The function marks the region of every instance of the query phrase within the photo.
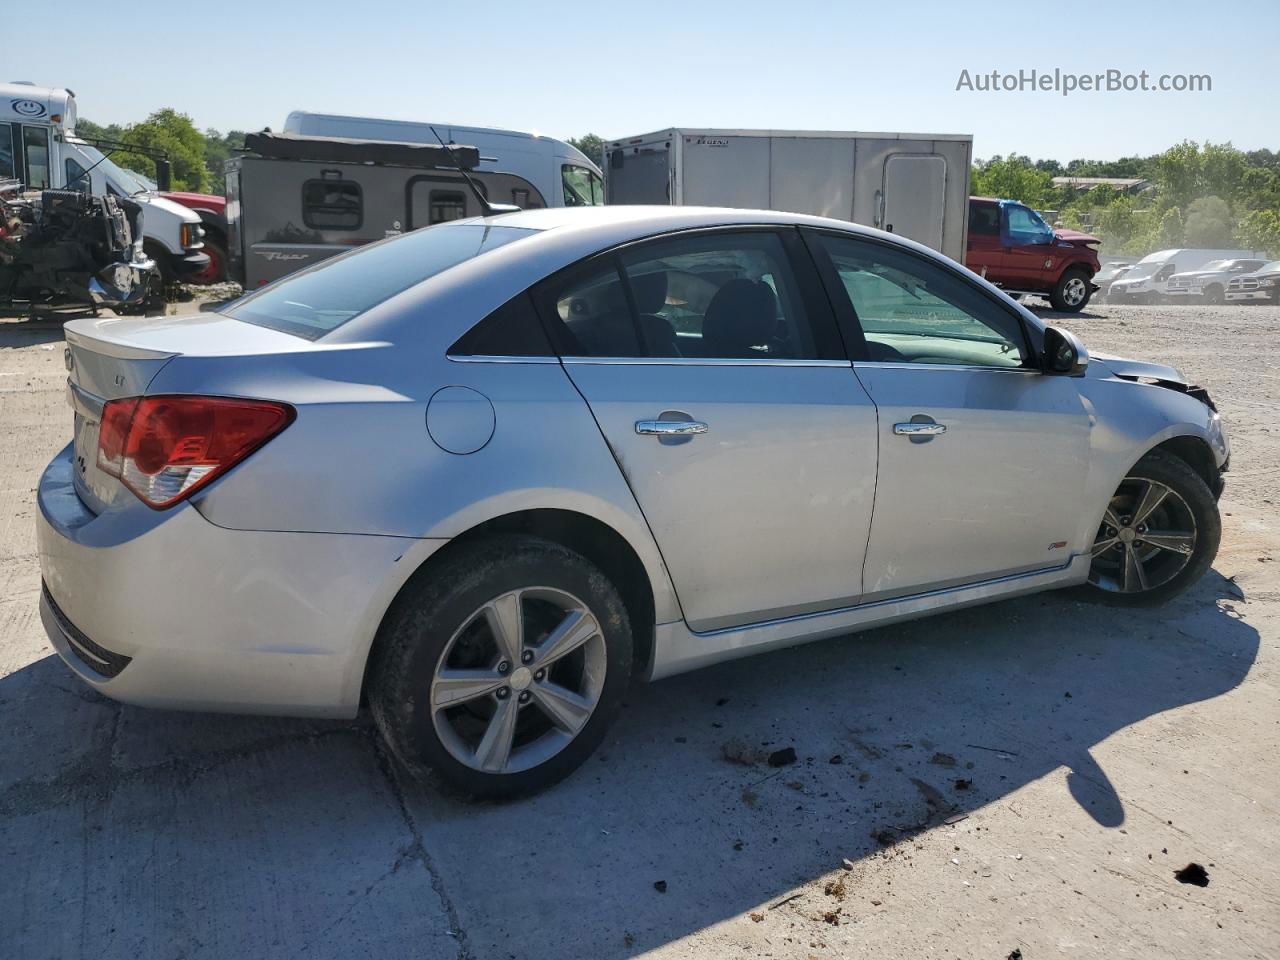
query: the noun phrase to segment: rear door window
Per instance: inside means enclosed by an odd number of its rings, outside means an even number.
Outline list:
[[[540,288],[538,303],[565,356],[756,360],[841,359],[844,353],[829,313],[816,304],[817,277],[808,281],[813,289],[802,289],[781,236],[773,231],[721,232],[676,235],[629,247],[554,278]]]

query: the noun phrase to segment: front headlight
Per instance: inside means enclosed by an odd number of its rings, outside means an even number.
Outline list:
[[[1267,279],[1263,279],[1258,282],[1259,287],[1272,287],[1276,286],[1278,282],[1276,278],[1269,278]]]

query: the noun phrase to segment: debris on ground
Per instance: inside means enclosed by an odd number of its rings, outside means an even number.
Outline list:
[[[823,913],[822,918],[826,923],[833,925],[839,925],[839,915],[841,911],[841,908],[837,908],[836,910]]]
[[[792,747],[786,747],[769,754],[767,760],[769,767],[780,767],[796,763],[797,759],[796,750]]]
[[[891,846],[897,841],[897,832],[891,828],[886,827],[872,832],[871,837],[882,846]]]
[[[945,767],[954,767],[957,763],[956,758],[952,755],[940,752],[935,752],[928,763]]]
[[[969,790],[972,786],[972,779],[959,778],[953,781],[955,790],[960,791],[964,791]]]
[[[632,947],[635,943],[635,938],[633,934],[629,932],[624,932],[623,940],[626,947]]]
[[[803,892],[799,892],[791,895],[769,906],[768,910],[774,910],[803,896]]]
[[[839,900],[843,900],[847,894],[847,889],[844,877],[840,876],[835,879],[828,881],[824,886],[824,893]]]
[[[753,922],[760,923],[765,919],[763,913],[753,912],[750,914],[750,918]]]
[[[667,882],[664,880],[658,880],[653,883],[653,887],[657,892],[662,893],[667,892]]]
[[[758,801],[758,794],[749,787],[744,787],[741,793],[741,798],[744,803],[751,807],[755,807]]]
[[[1209,886],[1209,876],[1203,865],[1193,862],[1179,870],[1175,871],[1174,875],[1176,880],[1181,883],[1205,887]]]
[[[829,758],[828,763],[832,765],[839,765],[843,763],[843,759],[842,755],[837,754]]]
[[[850,859],[846,858],[842,858],[842,866],[844,870],[848,871],[852,871],[854,868],[854,863]]]
[[[1023,955],[1020,948],[1016,948],[1007,955],[1006,960],[1023,960]]]
[[[745,766],[753,766],[761,762],[764,758],[763,751],[748,744],[740,738],[732,738],[722,744],[721,751],[722,758],[729,763]]]

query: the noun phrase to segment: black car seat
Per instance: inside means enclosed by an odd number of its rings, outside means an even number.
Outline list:
[[[765,282],[738,277],[725,283],[712,298],[703,317],[701,354],[708,357],[745,358],[769,356],[774,345],[778,327],[777,299],[772,289]]]
[[[668,287],[668,275],[666,271],[658,271],[629,277],[639,316],[640,328],[649,357],[681,357],[681,353],[676,333],[670,322],[659,314],[666,303]]]

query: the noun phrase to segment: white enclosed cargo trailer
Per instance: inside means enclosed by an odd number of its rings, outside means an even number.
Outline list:
[[[667,204],[767,209],[821,215],[872,226],[914,239],[964,263],[972,141],[972,135],[673,128],[610,142],[606,148],[606,204]]]

